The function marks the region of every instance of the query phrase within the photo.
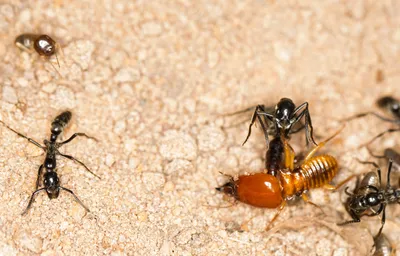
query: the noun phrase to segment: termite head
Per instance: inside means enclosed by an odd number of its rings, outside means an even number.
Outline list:
[[[44,175],[44,186],[46,190],[46,192],[49,198],[52,199],[56,198],[59,196],[60,188],[60,182],[57,173],[53,171],[49,172],[46,172]]]
[[[224,193],[235,198],[237,198],[237,182],[234,181],[232,177],[228,182],[221,186],[216,188],[216,190]]]

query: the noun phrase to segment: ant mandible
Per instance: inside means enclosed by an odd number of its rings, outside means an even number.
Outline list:
[[[72,156],[60,153],[58,149],[62,146],[70,142],[79,135],[97,141],[94,137],[89,136],[84,133],[75,133],[68,139],[62,142],[57,142],[57,139],[71,119],[72,115],[71,111],[64,111],[54,119],[51,125],[51,131],[50,140],[44,140],[44,146],[32,139],[16,131],[0,120],[3,125],[10,130],[46,152],[46,156],[43,164],[39,166],[35,189],[31,196],[27,207],[22,215],[26,214],[30,208],[36,195],[41,191],[45,191],[50,199],[57,198],[61,189],[66,191],[73,195],[76,201],[80,204],[88,211],[89,210],[72,191],[61,186],[56,170],[56,156],[58,155],[74,161],[80,164],[90,173],[100,179],[100,177],[94,173],[82,162]],[[47,171],[43,176],[43,183],[44,187],[39,189],[39,181],[42,174],[43,168]]]

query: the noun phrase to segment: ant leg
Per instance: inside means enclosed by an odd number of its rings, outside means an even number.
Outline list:
[[[357,175],[353,175],[355,174],[351,175],[344,180],[340,182],[340,183],[335,186],[330,184],[326,184],[322,187],[324,188],[331,191],[335,191],[337,190],[349,181],[355,177],[357,177]]]
[[[280,206],[279,207],[279,208],[271,220],[268,224],[266,228],[265,227],[265,231],[268,231],[271,227],[272,223],[276,220],[286,205],[286,201],[284,200]]]
[[[400,129],[398,128],[393,129],[395,128],[391,129],[389,129],[383,132],[382,132],[374,137],[373,139],[365,143],[360,145],[359,148],[366,146],[367,146],[373,142],[377,139],[381,137],[387,133],[398,132],[400,131]]]
[[[40,165],[39,170],[38,168],[38,172],[37,179],[35,189],[37,190],[39,186],[40,177],[42,173],[43,165],[44,164]]]
[[[337,223],[338,226],[342,226],[353,223],[359,223],[361,221],[358,215],[352,210],[351,209],[349,213],[350,215],[353,219],[353,220],[346,221],[341,223]]]
[[[301,124],[301,126],[300,126],[296,129],[294,129],[289,132],[290,134],[294,134],[300,131],[305,128],[305,125]]]
[[[390,176],[392,168],[393,162],[392,158],[391,160],[390,158],[389,161],[387,175],[387,182],[386,187],[388,191],[391,187],[390,182]]]
[[[342,126],[339,130],[335,132],[332,136],[321,142],[308,153],[305,158],[304,161],[306,161],[310,158],[321,148],[328,142],[336,136],[343,130],[345,126]]]
[[[13,129],[2,121],[0,119],[0,123],[1,123],[7,128],[15,133],[19,136],[26,139],[31,143],[37,146],[38,147],[43,148],[41,149],[45,150],[45,147],[44,147],[40,144],[34,140],[20,133]]]
[[[374,238],[378,238],[381,234],[385,223],[386,213],[385,215],[386,206],[384,206],[382,216],[381,222],[381,226],[378,233]]]
[[[57,154],[69,159],[74,161],[78,163],[83,166],[86,170],[99,179],[101,179],[101,177],[92,172],[84,163],[77,159],[69,155],[66,155],[61,153],[57,151]]]
[[[251,107],[249,107],[245,109],[241,110],[231,113],[224,114],[221,116],[231,116],[244,113],[248,112],[256,107],[253,106]]]
[[[89,136],[84,133],[74,133],[70,138],[62,142],[57,143],[60,145],[63,145],[68,143],[78,136],[82,136],[87,138],[90,139],[95,140],[97,143],[98,141],[96,138]]]
[[[308,102],[305,102],[299,106],[295,109],[294,114],[304,107],[304,109],[295,120],[294,123],[297,123],[304,115],[305,117],[305,124],[306,136],[307,144],[311,142],[309,141],[312,141],[314,145],[318,145],[315,141],[313,135],[313,128],[311,119],[308,108]]]
[[[265,138],[266,136],[267,145],[269,144],[267,131],[264,126],[263,122],[261,120],[260,115],[264,115],[272,121],[273,116],[265,111],[264,106],[262,105],[258,105],[255,110],[252,116],[250,124],[248,129],[248,133],[246,138],[244,142],[241,144],[243,145],[246,143],[249,138],[251,134],[251,129],[257,118],[259,120],[264,132]],[[260,110],[261,112],[258,111]]]
[[[380,115],[374,112],[367,112],[359,114],[358,114],[348,118],[340,120],[343,122],[345,122],[360,118],[368,115],[372,115],[382,120],[383,121],[394,123],[400,123],[400,120],[396,119],[390,119]]]
[[[64,187],[59,186],[61,187],[60,188],[70,193],[81,206],[88,212],[90,212],[90,211],[82,202],[74,193],[73,191]]]
[[[33,192],[30,198],[30,200],[28,204],[28,205],[24,211],[21,215],[25,215],[27,213],[31,206],[33,202],[36,195],[41,191],[46,190],[46,188],[42,188],[40,189],[39,189]]]

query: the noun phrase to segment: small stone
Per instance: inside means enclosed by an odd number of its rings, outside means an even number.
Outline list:
[[[155,36],[159,35],[162,31],[162,28],[160,24],[156,22],[152,21],[150,22],[148,22],[142,25],[142,31],[144,35],[151,36]]]
[[[140,80],[140,71],[134,68],[128,67],[129,68],[124,68],[119,70],[119,72],[115,75],[114,80],[114,81],[119,83],[130,82],[136,82]]]
[[[139,212],[141,213],[137,214],[138,221],[143,222],[147,221],[148,215],[146,212]]]
[[[190,160],[194,160],[197,155],[197,146],[195,140],[188,134],[174,130],[168,130],[165,134],[160,143],[160,153],[162,157],[168,160],[172,160],[178,158]]]
[[[66,108],[71,109],[75,108],[76,105],[75,96],[72,90],[66,87],[60,86],[59,86],[51,97],[51,102],[52,106],[59,108],[57,109],[62,109]]]
[[[142,180],[145,186],[148,191],[154,191],[159,189],[164,186],[165,182],[165,178],[163,174],[162,173],[150,172],[144,172],[142,175]]]
[[[169,192],[174,190],[175,186],[175,184],[173,182],[169,181],[167,181],[164,186],[164,192]]]
[[[69,208],[69,213],[73,218],[75,221],[80,222],[85,215],[86,213],[86,211],[79,203],[75,202],[72,207]]]
[[[198,136],[199,150],[204,151],[214,151],[218,149],[222,146],[225,139],[225,136],[223,132],[220,128],[214,127],[206,127],[201,130]]]
[[[68,47],[71,47],[71,58],[80,66],[82,70],[87,70],[89,66],[91,60],[92,54],[95,49],[95,46],[91,41],[87,40],[79,40],[70,44]]]
[[[22,87],[27,87],[29,84],[28,80],[22,77],[20,78],[19,78],[16,80],[18,84]]]
[[[19,18],[18,19],[18,23],[25,24],[25,23],[29,23],[29,22],[31,19],[31,12],[29,8],[26,9],[20,12]]]
[[[175,175],[180,176],[191,171],[194,171],[194,167],[192,163],[190,161],[182,159],[175,159],[173,160],[165,166],[164,173],[167,175]]]
[[[113,155],[111,154],[107,154],[106,158],[105,159],[105,164],[109,167],[110,167],[114,164],[115,160]]]
[[[116,122],[114,126],[113,132],[116,134],[120,134],[124,133],[126,128],[126,124],[125,120],[120,120]]]
[[[14,104],[18,103],[18,97],[14,88],[10,86],[4,86],[3,89],[3,94],[2,96],[3,100],[12,104]]]
[[[51,94],[54,93],[57,87],[56,84],[52,83],[47,83],[46,85],[42,87],[42,90],[47,93]]]
[[[19,246],[27,249],[35,253],[39,253],[41,250],[43,242],[39,237],[35,237],[25,231],[20,231],[15,234],[14,235],[14,240]]]

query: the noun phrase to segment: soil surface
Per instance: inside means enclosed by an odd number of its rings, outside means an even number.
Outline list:
[[[335,193],[320,189],[310,191],[309,198],[324,210],[294,199],[268,231],[264,230],[276,210],[255,208],[241,203],[235,204],[214,189],[229,179],[220,173],[234,176],[263,171],[265,151],[264,138],[258,126],[245,146],[240,146],[246,135],[251,112],[232,116],[226,114],[261,104],[273,106],[283,97],[291,98],[298,105],[308,101],[317,142],[321,141],[342,127],[339,120],[364,111],[375,111],[386,115],[374,105],[378,97],[388,95],[400,98],[400,1],[264,1],[260,0],[216,1],[118,1],[64,0],[45,1],[1,0],[0,5],[0,119],[14,129],[40,142],[49,138],[51,121],[66,108],[73,113],[73,118],[62,137],[63,141],[78,131],[96,137],[98,141],[80,137],[60,148],[60,152],[77,157],[102,179],[97,179],[78,164],[64,158],[58,158],[57,172],[62,186],[71,189],[92,212],[87,213],[68,192],[62,191],[57,199],[50,200],[44,192],[39,193],[28,214],[21,216],[34,189],[38,169],[45,156],[42,150],[0,124],[0,255],[370,255],[373,237],[381,226],[379,218],[363,218],[361,223],[339,228],[335,223],[350,219],[343,206],[346,196],[342,190]],[[378,161],[386,178],[387,160],[373,159],[366,149],[358,147],[379,133],[394,126],[373,117],[365,117],[348,123],[343,131],[319,152],[334,155],[342,167],[332,183],[337,183],[350,175],[373,171],[373,167],[359,164],[356,159]],[[36,53],[23,52],[14,45],[15,38],[22,33],[48,34],[58,42],[57,57],[43,58]],[[391,205],[387,208],[384,232],[391,241],[400,241],[400,206]],[[371,149],[379,155],[389,146],[399,150],[399,134],[389,134],[372,144]],[[292,136],[291,145],[298,154],[308,152],[303,132]],[[397,183],[398,171],[393,174],[393,185]]]

